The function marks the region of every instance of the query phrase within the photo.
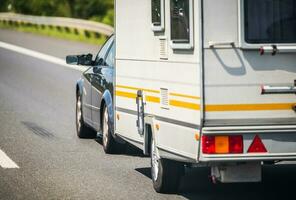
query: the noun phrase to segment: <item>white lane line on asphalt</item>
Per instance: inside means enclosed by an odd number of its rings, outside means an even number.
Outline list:
[[[3,168],[8,169],[15,168],[19,168],[19,166],[12,160],[7,156],[5,152],[3,152],[0,148],[0,166]]]
[[[85,67],[81,66],[68,65],[65,60],[49,55],[32,50],[22,47],[18,46],[3,42],[0,41],[0,47],[6,49],[19,53],[29,56],[39,59],[56,64],[64,67],[80,71],[85,71],[86,69]]]

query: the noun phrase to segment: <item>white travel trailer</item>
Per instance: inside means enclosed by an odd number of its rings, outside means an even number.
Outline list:
[[[154,189],[159,192],[167,192],[176,190],[185,164],[195,166],[210,166],[213,179],[223,182],[255,182],[261,180],[261,165],[266,162],[271,163],[287,160],[296,160],[296,80],[296,5],[294,0],[116,0],[116,26],[115,30],[116,40],[115,109],[115,134],[142,149],[145,154],[151,154],[152,174]]]

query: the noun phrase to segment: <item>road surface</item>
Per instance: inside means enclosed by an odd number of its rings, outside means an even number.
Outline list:
[[[222,184],[214,185],[210,183],[208,178],[209,168],[186,169],[187,173],[182,179],[179,193],[167,195],[154,193],[151,182],[149,158],[142,156],[141,152],[131,146],[121,155],[108,155],[104,154],[100,140],[84,139],[77,139],[75,129],[75,82],[80,77],[81,72],[44,60],[19,53],[8,49],[0,48],[0,199],[107,199],[234,199],[284,199],[287,195],[291,200],[296,198],[294,194],[296,173],[296,166],[291,164],[279,165],[273,167],[267,166],[263,168],[263,183],[247,184]],[[99,47],[71,42],[25,33],[21,33],[4,30],[0,30],[0,41],[12,44],[60,58],[64,58],[67,54],[86,53],[96,53]]]

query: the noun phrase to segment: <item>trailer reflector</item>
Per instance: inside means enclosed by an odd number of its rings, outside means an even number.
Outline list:
[[[195,135],[195,140],[198,141],[200,140],[200,135],[201,134],[197,133]]]
[[[256,135],[253,141],[248,150],[248,153],[267,153],[267,150],[261,139],[258,135]]]

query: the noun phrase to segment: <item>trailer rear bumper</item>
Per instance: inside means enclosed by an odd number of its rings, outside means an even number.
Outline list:
[[[287,161],[296,160],[296,154],[289,154],[291,155],[285,154],[280,155],[278,154],[269,154],[267,155],[240,155],[220,156],[213,156],[205,155],[201,156],[200,161],[201,162],[205,162],[209,163],[209,162],[213,163],[236,162],[243,162],[262,161]]]
[[[238,135],[242,136],[243,140],[243,148],[242,153],[236,154],[227,153],[225,154],[218,153],[208,154],[203,152],[203,142],[201,140],[199,162],[241,162],[262,161],[281,160],[279,161],[288,160],[296,160],[296,126],[256,126],[250,127],[218,127],[204,128],[202,131],[202,136],[229,136]],[[260,138],[267,151],[263,153],[249,152],[249,148],[253,143],[256,136]]]

